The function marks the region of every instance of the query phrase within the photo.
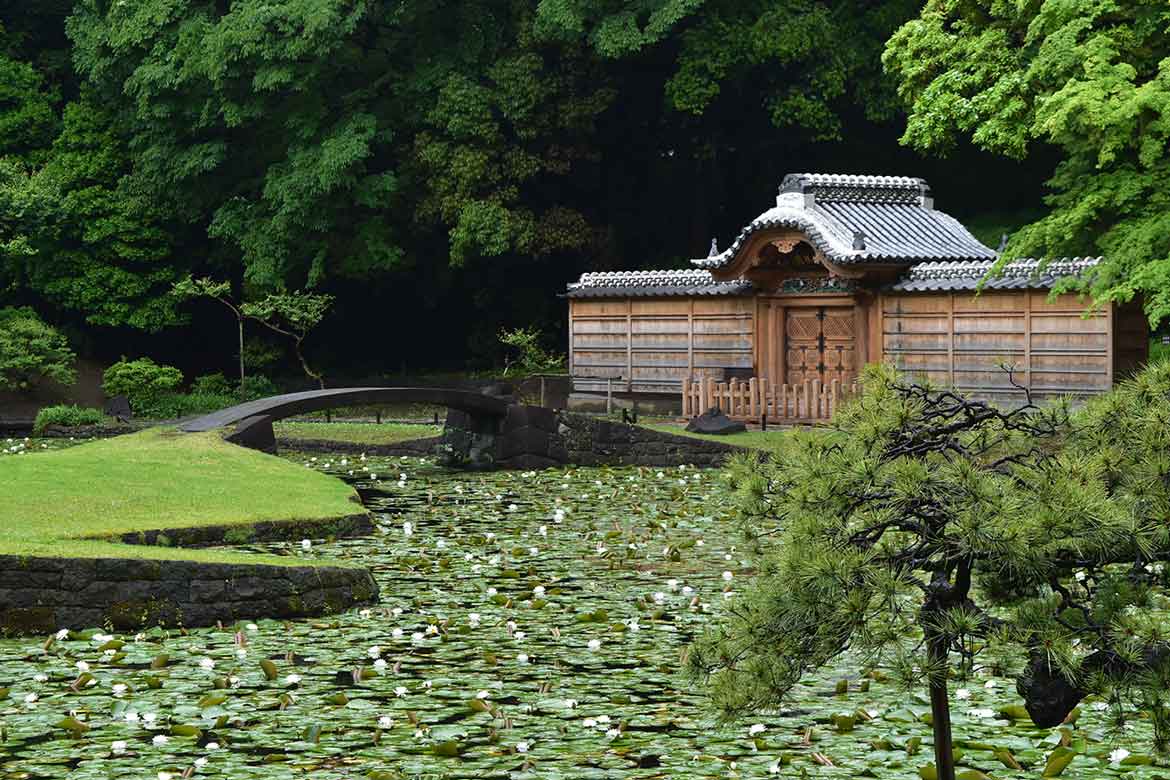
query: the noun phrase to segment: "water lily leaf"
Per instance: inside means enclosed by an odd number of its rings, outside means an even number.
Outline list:
[[[75,738],[79,738],[92,728],[87,724],[73,716],[69,716],[55,723],[56,727],[70,732]]]
[[[202,736],[203,732],[199,727],[187,724],[177,724],[170,727],[171,735],[183,737],[191,737],[197,739]]]
[[[321,728],[320,724],[311,724],[306,727],[303,733],[303,741],[316,744],[320,742]]]
[[[149,669],[158,670],[166,667],[170,662],[170,656],[166,653],[160,653],[151,661]]]
[[[437,756],[444,757],[458,757],[461,751],[461,747],[459,742],[455,740],[448,740],[434,744],[432,748],[432,753]]]
[[[986,774],[974,768],[967,768],[957,773],[956,780],[992,780],[992,778]]]
[[[997,748],[993,751],[993,755],[1006,767],[1012,769],[1021,770],[1024,768],[1010,750],[1003,748]]]
[[[1030,720],[1030,716],[1026,708],[1020,704],[1009,704],[999,708],[997,711],[1000,716],[1013,721],[1026,720]]]
[[[274,662],[269,659],[262,659],[260,662],[260,666],[264,673],[267,680],[272,681],[276,679],[278,675],[278,671]]]
[[[1062,746],[1054,749],[1049,755],[1042,774],[1044,778],[1056,777],[1063,773],[1077,755],[1077,751]]]
[[[222,704],[228,700],[228,695],[223,693],[216,693],[212,694],[209,694],[200,699],[197,706],[201,709],[205,709]]]

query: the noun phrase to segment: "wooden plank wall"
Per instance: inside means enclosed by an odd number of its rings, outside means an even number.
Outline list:
[[[1097,394],[1113,386],[1115,321],[1111,309],[1085,317],[1085,302],[1070,294],[1049,302],[1047,290],[988,291],[975,298],[969,292],[884,294],[880,300],[883,357],[901,370],[991,401],[1008,402],[1019,399],[1022,393],[1012,387],[999,364],[1014,365],[1019,380],[1031,387],[1038,397]]]
[[[751,297],[692,297],[570,300],[570,367],[575,391],[605,392],[609,379],[615,392],[680,393],[687,377],[723,379],[728,368],[751,372],[755,300]]]
[[[1149,356],[1150,336],[1147,319],[1140,300],[1136,299],[1115,306],[1113,336],[1114,366],[1113,371],[1115,382],[1127,378],[1146,364]]]

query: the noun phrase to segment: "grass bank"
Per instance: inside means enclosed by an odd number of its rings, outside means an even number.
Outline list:
[[[293,422],[284,421],[275,423],[273,427],[277,438],[336,441],[355,444],[388,445],[410,440],[438,436],[443,432],[441,426],[419,424],[385,423],[381,424],[346,422],[329,423],[325,422]]]
[[[307,521],[352,515],[362,511],[351,488],[337,479],[255,451],[224,442],[217,432],[185,434],[169,429],[158,428],[26,457],[11,457],[0,460],[0,554],[72,557],[110,557],[287,563],[305,563],[309,560],[116,543],[93,538],[157,529],[223,525],[244,526],[263,521]]]
[[[784,429],[775,429],[767,431],[749,430],[745,432],[725,435],[713,435],[688,432],[683,425],[670,423],[644,423],[642,427],[662,432],[757,449],[769,449],[775,446],[786,432]]]

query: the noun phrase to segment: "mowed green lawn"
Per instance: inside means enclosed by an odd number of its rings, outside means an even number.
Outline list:
[[[766,431],[754,430],[750,429],[744,432],[725,435],[716,435],[693,433],[685,430],[685,425],[670,423],[645,423],[643,427],[662,432],[702,439],[755,449],[770,449],[776,446],[786,433],[786,429],[776,428]]]
[[[442,427],[424,424],[382,423],[360,423],[294,422],[285,421],[274,423],[274,430],[278,438],[306,440],[323,440],[356,444],[383,445],[395,444],[404,441],[437,436],[442,433]]]
[[[172,429],[157,428],[59,450],[0,459],[0,554],[87,557],[122,557],[290,563],[301,559],[235,554],[223,551],[187,550],[95,540],[85,537],[111,537],[128,532],[207,525],[244,525],[260,521],[331,519],[363,512],[353,489],[340,480],[290,462],[223,441],[218,432],[180,433]]]

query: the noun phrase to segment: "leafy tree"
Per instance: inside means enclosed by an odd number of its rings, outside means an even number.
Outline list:
[[[93,325],[129,326],[153,332],[179,320],[169,291],[184,260],[173,256],[165,216],[148,198],[130,188],[124,176],[130,168],[126,150],[111,126],[110,114],[86,100],[69,105],[64,111],[63,128],[44,167],[34,171],[22,171],[10,164],[0,174],[0,198],[19,207],[0,220],[6,246],[0,250],[0,273],[8,286],[28,290],[54,306],[82,312]]]
[[[322,321],[332,305],[334,299],[331,295],[301,291],[273,293],[256,302],[246,302],[240,307],[245,316],[263,325],[273,332],[291,340],[295,354],[306,376],[318,382],[320,388],[325,389],[325,380],[321,373],[310,366],[303,351],[303,344],[310,332]]]
[[[1170,36],[1170,6],[1160,0],[1057,3],[930,0],[918,18],[905,24],[889,41],[883,60],[911,109],[903,142],[919,150],[945,153],[967,135],[982,148],[1022,159],[1041,145],[1055,145],[1063,156],[1050,181],[1049,213],[1012,236],[1002,262],[1024,255],[1051,257],[1102,252],[1106,261],[1090,274],[1085,284],[1099,301],[1125,301],[1142,294],[1151,325],[1170,317]]]
[[[6,56],[0,52],[0,156],[17,156],[29,159],[40,156],[51,144],[58,120],[53,105],[60,97],[44,83],[44,77],[31,65]],[[4,29],[0,26],[0,38]]]
[[[172,290],[175,295],[181,298],[193,298],[206,297],[218,302],[229,310],[236,319],[238,338],[239,380],[242,385],[246,379],[245,366],[244,322],[247,317],[238,304],[232,298],[231,284],[226,281],[218,281],[205,277],[197,279],[188,276],[173,285]]]
[[[699,116],[715,106],[722,108],[751,94],[752,109],[762,105],[774,127],[792,128],[816,140],[839,139],[842,135],[841,110],[851,102],[864,107],[867,117],[889,119],[896,106],[892,90],[876,66],[886,37],[917,10],[918,4],[909,0],[875,4],[802,0],[715,0],[641,0],[631,3],[614,3],[607,0],[545,0],[538,5],[540,29],[564,36],[584,36],[603,57],[628,57],[656,46],[670,46],[675,53],[675,71],[664,85],[665,96],[674,110]]]
[[[16,308],[0,308],[0,389],[29,391],[42,379],[49,379],[65,385],[71,385],[77,380],[73,366],[76,359],[64,335],[41,319],[32,309],[26,307]]]
[[[744,525],[757,557],[758,574],[743,594],[735,597],[721,622],[696,643],[689,658],[690,671],[711,683],[715,704],[729,716],[775,707],[800,678],[849,650],[867,665],[889,664],[908,686],[924,684],[930,691],[936,769],[941,780],[954,778],[947,682],[984,665],[1016,675],[1028,711],[1038,726],[1058,725],[1087,692],[1134,692],[1153,710],[1160,745],[1170,738],[1165,682],[1170,672],[1170,656],[1161,619],[1142,608],[1166,600],[1154,583],[1165,584],[1159,563],[1170,559],[1170,533],[1163,519],[1170,501],[1166,450],[1170,412],[1170,367],[1158,366],[1099,403],[1072,427],[1065,406],[1041,409],[1029,402],[1011,412],[898,380],[889,368],[868,368],[863,396],[837,414],[832,431],[795,433],[783,451],[767,461],[742,457],[733,470]]]

